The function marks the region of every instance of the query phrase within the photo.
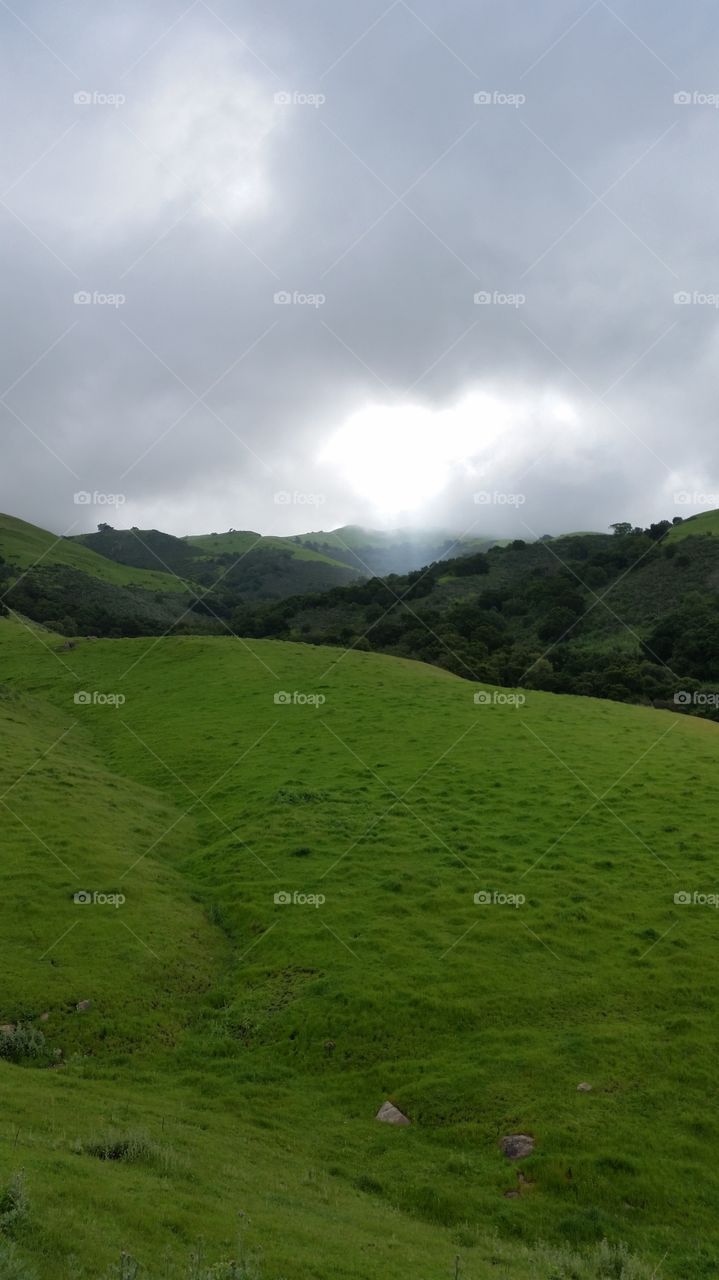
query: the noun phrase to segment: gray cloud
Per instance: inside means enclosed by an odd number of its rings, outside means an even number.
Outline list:
[[[179,532],[240,526],[278,532],[378,520],[373,473],[389,484],[403,466],[391,439],[395,423],[409,460],[397,490],[411,489],[414,413],[430,411],[437,441],[445,442],[468,403],[479,406],[463,454],[437,459],[445,484],[415,512],[384,511],[384,517],[502,533],[599,526],[623,517],[644,521],[697,508],[674,503],[676,492],[713,495],[719,488],[719,456],[714,420],[718,277],[713,264],[717,197],[709,170],[719,126],[715,17],[708,2],[693,5],[691,24],[666,3],[441,5],[428,0],[345,8],[326,1],[258,6],[249,17],[228,1],[96,7],[76,0],[63,8],[39,2],[2,15],[2,109],[12,128],[0,171],[0,225],[8,330],[0,355],[3,449],[0,507],[57,530],[90,527],[106,513],[72,503],[77,489],[126,494],[121,520]],[[331,436],[368,405],[394,409],[386,434],[353,469],[321,460]],[[523,495],[522,505],[474,502],[476,492]],[[279,292],[325,297],[321,304],[273,301]],[[489,402],[502,407],[499,434],[485,408]],[[278,504],[279,490],[299,500]]]

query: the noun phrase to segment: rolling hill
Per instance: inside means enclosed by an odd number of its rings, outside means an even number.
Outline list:
[[[687,526],[661,522],[645,530],[629,527],[614,534],[577,534],[512,544],[433,564],[420,571],[297,598],[261,608],[240,608],[229,616],[234,630],[242,634],[372,650],[433,662],[462,676],[506,684],[520,683],[550,691],[666,705],[672,704],[677,694],[691,694],[689,711],[719,716],[719,539],[705,533],[676,542],[673,535]]]
[[[381,576],[393,573],[400,574],[410,572],[432,562],[487,550],[494,545],[501,545],[502,541],[489,536],[480,537],[456,534],[446,530],[422,530],[400,529],[392,531],[366,529],[360,526],[345,526],[329,532],[323,531],[296,535],[290,540],[303,547],[334,556],[357,569],[362,576]]]
[[[213,559],[223,555],[242,556],[256,549],[261,552],[271,550],[287,551],[293,559],[338,568],[346,571],[347,566],[334,557],[308,548],[295,539],[259,534],[253,531],[240,531],[232,530],[226,533],[188,536],[185,540],[189,545],[200,550],[206,558]],[[345,571],[344,577],[357,577],[354,573],[348,576]]]
[[[93,634],[109,636],[195,632],[229,633],[228,613],[242,601],[270,601],[312,590],[324,590],[359,578],[356,570],[281,539],[259,539],[259,534],[227,535],[210,549],[154,530],[116,530],[104,523],[95,534],[61,537],[9,516],[0,516],[0,593],[6,605],[37,622],[45,623],[67,636]]]
[[[11,748],[1,763],[6,889],[15,908],[3,941],[7,972],[0,1017],[46,1037],[16,1062],[0,1030],[5,1196],[0,1195],[0,1266],[34,1268],[39,1280],[133,1277],[136,1257],[148,1279],[409,1280],[421,1276],[531,1280],[675,1280],[714,1275],[719,1263],[714,1208],[718,1191],[711,1097],[719,997],[708,979],[716,951],[715,726],[700,721],[607,702],[479,686],[410,660],[274,641],[203,637],[85,641],[57,654],[47,633],[0,618],[0,717]],[[499,1142],[512,1133],[532,1136],[535,1150],[517,1162],[503,1156]],[[411,1119],[409,1128],[378,1124],[374,1114],[389,1098]]]
[[[686,519],[674,526],[667,536],[667,542],[676,543],[684,540],[689,537],[698,536],[719,536],[719,510],[712,510],[702,512]]]
[[[11,516],[0,513],[0,556],[9,564],[25,570],[37,567],[63,566],[114,586],[135,586],[150,591],[182,591],[186,586],[174,576],[156,567],[149,569],[120,563],[95,552],[90,546],[73,537],[57,535]]]

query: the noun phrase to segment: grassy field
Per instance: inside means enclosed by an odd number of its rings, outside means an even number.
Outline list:
[[[666,536],[666,542],[671,544],[682,541],[691,536],[704,535],[719,535],[719,510],[709,510],[688,518],[679,525],[674,526]]]
[[[120,564],[101,556],[74,540],[62,537],[11,516],[0,513],[0,555],[9,563],[25,569],[35,566],[62,565],[82,572],[116,586],[137,586],[154,591],[180,591],[185,589],[185,584],[173,575],[165,572],[139,569]]]
[[[719,918],[709,902],[675,903],[675,893],[713,895],[719,887],[714,798],[718,738],[712,724],[635,707],[524,691],[522,706],[493,689],[475,704],[477,688],[438,669],[383,656],[274,642],[208,638],[81,642],[68,654],[50,633],[0,620],[0,712],[6,741],[1,791],[8,913],[1,1020],[44,1029],[51,1067],[0,1063],[0,1139],[5,1181],[24,1169],[29,1211],[6,1229],[41,1280],[98,1280],[124,1248],[144,1263],[146,1279],[210,1275],[187,1261],[201,1238],[207,1260],[244,1259],[215,1276],[269,1280],[451,1280],[566,1280],[710,1277],[719,1267],[713,1086],[719,1000],[713,975]],[[502,1135],[532,1134],[535,1153],[512,1163],[498,1149]],[[380,1125],[373,1116],[387,1097],[411,1118],[408,1129]],[[73,902],[77,891],[124,896],[123,904]]]

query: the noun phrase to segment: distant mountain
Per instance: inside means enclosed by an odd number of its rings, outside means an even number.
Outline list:
[[[493,538],[458,536],[443,530],[417,531],[405,529],[385,531],[352,526],[285,537],[263,535],[246,529],[178,537],[155,530],[117,529],[103,523],[95,533],[75,536],[76,542],[117,563],[137,568],[174,573],[207,587],[215,583],[231,587],[242,599],[269,600],[337,586],[368,577],[408,572],[430,562],[486,550],[496,542]]]
[[[0,515],[0,584],[6,605],[20,613],[68,635],[81,634],[118,635],[163,634],[168,631],[227,631],[229,613],[241,603],[271,601],[312,591],[320,591],[361,579],[358,569],[280,538],[269,538],[247,531],[184,539],[155,530],[117,529],[105,523],[94,533],[64,538],[8,515]]]
[[[432,562],[486,550],[502,541],[489,536],[477,537],[453,534],[445,530],[424,530],[400,529],[392,531],[373,530],[358,526],[348,525],[332,531],[320,531],[295,535],[290,541],[323,554],[330,554],[336,559],[355,568],[365,576],[385,575],[391,573],[406,573]]]

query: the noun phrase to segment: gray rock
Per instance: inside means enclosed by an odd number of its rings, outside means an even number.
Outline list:
[[[592,1084],[585,1082],[580,1082],[577,1087],[577,1091],[584,1092],[588,1092],[592,1090]]]
[[[527,1156],[531,1154],[534,1148],[535,1142],[534,1138],[525,1134],[507,1135],[501,1139],[500,1146],[503,1153],[508,1159],[519,1159]]]
[[[409,1125],[411,1122],[396,1106],[389,1101],[385,1101],[377,1113],[375,1118],[379,1121],[386,1123],[397,1125]]]
[[[84,1012],[89,1010],[92,1008],[93,1004],[92,1000],[86,1000],[88,999],[77,1002],[76,1009],[79,1012]]]

